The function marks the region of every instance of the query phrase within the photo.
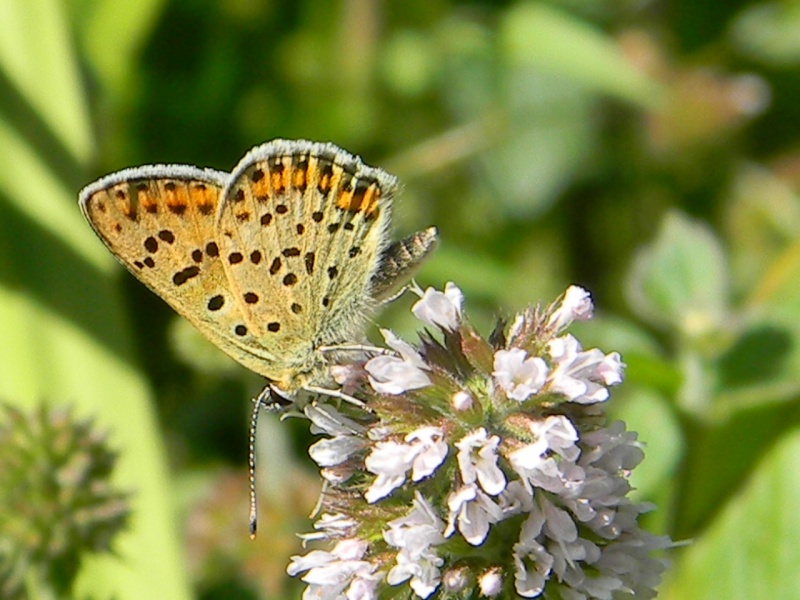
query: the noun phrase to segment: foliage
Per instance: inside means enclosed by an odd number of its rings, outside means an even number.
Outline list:
[[[304,427],[266,421],[260,441],[263,533],[255,545],[246,540],[246,422],[260,380],[210,351],[153,296],[116,266],[82,220],[76,205],[77,189],[106,172],[143,163],[182,162],[228,170],[249,147],[275,137],[330,140],[399,176],[405,187],[395,214],[397,236],[436,223],[443,245],[418,278],[423,285],[456,281],[474,305],[467,307],[477,325],[488,326],[499,306],[508,314],[577,283],[591,291],[601,316],[580,334],[585,344],[620,349],[629,369],[608,405],[648,442],[647,459],[637,473],[640,498],[658,503],[651,528],[690,543],[675,551],[663,598],[800,597],[795,547],[800,521],[793,510],[800,445],[796,427],[800,386],[800,158],[797,147],[798,2],[613,2],[609,0],[370,2],[366,0],[271,2],[252,0],[2,0],[0,12],[0,399],[28,409],[43,399],[69,399],[80,417],[93,417],[121,453],[113,483],[136,492],[130,526],[120,537],[115,556],[93,558],[81,569],[78,597],[190,597],[274,597],[290,593],[283,570],[316,495],[302,448],[308,440]],[[410,335],[409,300],[400,299],[377,319],[384,326]]]

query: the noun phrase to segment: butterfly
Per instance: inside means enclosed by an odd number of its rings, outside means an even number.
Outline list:
[[[265,377],[270,382],[256,401],[251,428],[251,505],[254,501],[252,442],[259,408],[266,397],[292,398],[301,391],[344,397],[340,392],[319,386],[328,380],[326,349],[362,339],[364,325],[375,307],[396,295],[435,248],[439,237],[432,227],[391,243],[389,233],[392,204],[397,188],[397,178],[332,144],[277,139],[251,149],[230,173],[187,165],[149,165],[117,171],[86,186],[79,194],[80,209],[98,236],[118,260],[214,344],[245,367]],[[255,534],[255,514],[251,506],[251,535]]]

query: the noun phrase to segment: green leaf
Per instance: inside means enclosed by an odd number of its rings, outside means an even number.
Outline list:
[[[538,2],[524,2],[515,5],[504,15],[498,29],[498,35],[505,54],[512,63],[531,67],[572,80],[595,92],[605,93],[643,108],[653,108],[659,100],[660,90],[656,83],[634,67],[623,55],[618,46],[608,35],[573,16]]]
[[[641,249],[635,258],[626,283],[626,296],[633,310],[644,320],[665,328],[674,328],[692,338],[718,329],[726,318],[728,294],[727,268],[723,251],[714,233],[706,225],[693,221],[676,211],[666,216],[653,243]]]
[[[132,492],[132,526],[114,540],[115,555],[90,556],[81,566],[75,597],[134,599],[145,598],[189,598],[189,585],[177,538],[164,450],[152,406],[151,393],[143,375],[134,364],[131,337],[116,279],[118,271],[82,219],[77,204],[77,186],[86,180],[83,167],[92,149],[85,98],[78,76],[78,59],[72,52],[68,23],[57,0],[6,0],[0,4],[0,282],[0,399],[21,407],[31,407],[45,400],[53,404],[71,403],[77,416],[94,418],[99,429],[108,431],[110,444],[121,452],[113,480],[120,489]]]
[[[85,97],[80,81],[78,64],[74,55],[67,21],[62,3],[57,0],[4,0],[0,6],[0,109],[7,108],[11,101],[17,106],[29,103],[31,108],[15,115],[14,124],[18,127],[38,127],[38,132],[44,134],[50,142],[64,148],[69,155],[82,161],[87,160],[91,149],[91,134]],[[39,122],[32,126],[30,120]],[[38,138],[39,143],[46,141]]]
[[[86,58],[94,68],[106,92],[118,99],[128,88],[132,71],[131,67],[155,24],[156,19],[165,4],[164,0],[140,0],[122,3],[118,0],[97,0],[92,3],[92,10],[76,16],[81,20],[79,28]]]
[[[800,5],[796,2],[763,2],[748,6],[736,17],[730,30],[730,37],[733,43],[741,52],[749,57],[771,65],[788,67],[797,65],[800,61]]]
[[[760,456],[758,467],[743,483],[727,505],[717,507],[717,513],[703,535],[679,552],[674,568],[670,572],[672,577],[662,589],[660,599],[716,600],[720,598],[731,600],[751,600],[755,598],[800,598],[800,572],[797,568],[797,541],[800,537],[800,514],[796,509],[797,491],[800,487],[800,432],[796,429]],[[718,455],[717,460],[723,462],[733,460],[730,456]]]

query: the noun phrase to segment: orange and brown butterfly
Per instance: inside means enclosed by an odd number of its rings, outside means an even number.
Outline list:
[[[80,209],[104,244],[132,273],[228,355],[270,382],[256,403],[250,437],[262,396],[273,391],[290,398],[300,390],[337,394],[318,386],[328,381],[324,348],[360,340],[363,327],[372,310],[399,290],[437,245],[437,232],[433,227],[390,244],[389,231],[392,203],[397,187],[396,178],[329,143],[275,140],[250,150],[231,173],[185,165],[149,165],[115,172],[86,186],[80,193]],[[255,514],[251,510],[251,530],[255,529]]]

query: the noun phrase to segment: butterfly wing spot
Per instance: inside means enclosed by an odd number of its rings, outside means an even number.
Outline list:
[[[177,216],[183,216],[187,209],[187,204],[181,202],[171,203],[170,204],[168,200],[167,206],[168,210]]]
[[[115,221],[113,228],[115,232],[119,234],[122,230],[122,227],[120,223],[116,222]]]
[[[245,200],[245,194],[244,189],[240,187],[237,190],[234,194],[233,197],[234,202],[241,202]]]
[[[238,324],[234,329],[234,331],[236,335],[241,337],[246,335],[248,330],[246,326],[242,324]]]
[[[155,267],[155,263],[152,257],[148,257],[143,260],[144,265],[148,267],[149,268],[153,268]]]
[[[281,157],[271,157],[267,162],[270,172],[271,185],[273,193],[276,195],[281,195],[285,193],[287,185],[286,178],[286,170],[285,166],[281,161]]]
[[[259,297],[256,293],[252,292],[248,292],[243,295],[243,297],[245,302],[249,304],[254,304],[258,302],[259,301]]]
[[[292,173],[292,186],[303,194],[307,188],[307,183],[309,162],[307,158],[303,157],[298,160]]]
[[[251,216],[250,212],[246,211],[239,213],[236,214],[236,218],[238,221],[243,223],[249,221]]]
[[[158,232],[157,237],[168,244],[173,244],[175,240],[175,237],[172,231],[164,229]]]
[[[304,261],[305,267],[307,274],[312,275],[314,271],[315,259],[315,252],[307,252],[304,257]]]
[[[172,278],[173,283],[177,286],[181,286],[191,279],[197,276],[200,272],[199,267],[195,266],[191,266],[185,268],[182,270],[175,273]],[[145,259],[145,264],[147,263],[147,259]]]
[[[350,258],[354,258],[361,252],[361,248],[357,246],[353,246],[348,250],[348,255]]]
[[[271,224],[273,219],[273,215],[270,213],[266,213],[261,216],[260,220],[260,224],[263,226],[267,226]]]
[[[282,264],[280,257],[276,257],[273,261],[269,269],[270,274],[273,275],[277,274],[281,268]]]
[[[324,213],[320,211],[316,211],[312,213],[312,220],[317,223],[321,222],[322,221],[324,217]]]
[[[218,245],[214,242],[209,242],[206,246],[205,250],[207,255],[208,256],[213,258],[219,256],[219,250]]]
[[[221,309],[225,303],[225,298],[221,295],[216,295],[208,300],[207,306],[208,310],[213,311],[217,311]]]
[[[262,255],[260,251],[256,250],[250,254],[250,260],[252,264],[257,265],[261,262],[262,258]]]
[[[302,235],[305,231],[305,227],[302,223],[298,223],[296,226],[296,231],[298,235]]]
[[[353,231],[354,229],[354,224],[351,222],[347,222],[349,223],[345,223],[343,227],[346,231]]]
[[[288,257],[295,257],[300,256],[301,252],[300,248],[294,247],[290,247],[282,250],[282,252],[283,256]]]
[[[328,307],[330,303],[330,300],[328,296],[324,296],[326,297],[323,297],[322,302],[321,301],[323,307]]]
[[[158,248],[158,241],[152,236],[148,236],[145,240],[143,244],[144,247],[148,252],[153,253],[157,252]]]
[[[137,260],[133,262],[134,266],[138,269],[142,269],[145,266],[143,262]]]
[[[318,164],[319,174],[319,178],[317,186],[318,190],[321,194],[326,195],[330,192],[333,176],[333,164],[331,160],[327,159],[320,159]]]
[[[328,278],[331,280],[335,279],[338,276],[339,272],[337,267],[336,266],[332,266],[327,269]]]
[[[287,205],[282,203],[278,204],[275,208],[275,212],[281,215],[286,214],[289,210]]]
[[[352,180],[350,180],[345,187],[341,188],[336,200],[336,206],[351,213],[362,213],[368,218],[374,218],[376,212],[378,207],[378,202],[380,195],[377,185],[374,181],[362,180],[357,180],[354,187],[352,185]]]
[[[192,251],[191,256],[192,260],[197,263],[201,263],[203,259],[203,254],[201,250],[200,249],[196,249]]]
[[[289,287],[294,285],[297,283],[298,279],[297,275],[293,273],[289,273],[283,277],[283,285]]]
[[[279,331],[281,326],[279,322],[270,322],[267,326],[268,331],[269,331],[274,333]]]
[[[295,302],[291,304],[290,309],[294,314],[298,314],[302,313],[303,309],[301,304]]]
[[[328,230],[329,234],[333,234],[337,232],[340,229],[341,225],[340,223],[332,223],[328,225]]]
[[[243,256],[240,252],[232,252],[228,257],[228,262],[232,265],[237,264],[242,262],[244,257]]]

